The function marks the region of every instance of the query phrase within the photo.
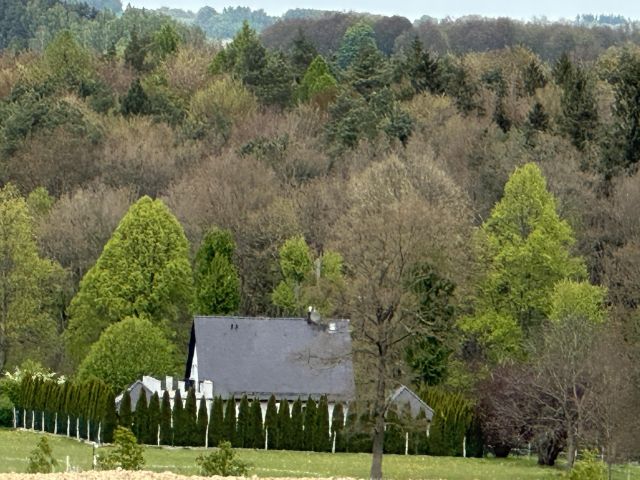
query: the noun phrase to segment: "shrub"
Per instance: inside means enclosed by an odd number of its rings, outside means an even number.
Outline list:
[[[231,443],[227,441],[223,441],[219,445],[217,450],[207,455],[201,454],[196,459],[196,463],[200,470],[200,474],[206,476],[212,476],[216,475],[225,476],[246,476],[248,472],[248,464],[236,458],[236,453],[231,447]]]
[[[52,450],[46,437],[42,437],[39,441],[35,449],[31,452],[27,469],[27,473],[51,473],[57,464],[57,462],[53,456]]]
[[[605,464],[599,460],[597,452],[592,450],[586,450],[582,452],[582,459],[576,462],[573,468],[564,476],[569,480],[604,480],[607,478]]]
[[[114,435],[114,447],[112,451],[104,457],[98,457],[98,465],[101,470],[113,470],[117,468],[121,468],[125,470],[140,470],[144,465],[144,460],[143,455],[144,447],[137,444],[136,438],[129,429],[120,426],[116,428]]]

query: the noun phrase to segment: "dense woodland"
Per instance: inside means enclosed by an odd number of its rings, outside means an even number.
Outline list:
[[[552,464],[563,448],[571,463],[577,448],[602,447],[611,463],[636,456],[640,379],[635,372],[640,350],[638,323],[640,240],[638,161],[640,157],[640,48],[634,23],[619,27],[516,22],[499,18],[409,22],[405,19],[342,14],[283,19],[259,34],[245,23],[226,47],[208,41],[200,28],[183,24],[157,12],[128,8],[120,15],[55,0],[3,2],[0,8],[0,345],[0,371],[13,371],[27,360],[82,381],[97,377],[118,391],[142,373],[180,373],[192,314],[301,315],[313,304],[323,316],[351,318],[361,400],[370,408],[376,433],[387,408],[373,392],[389,390],[401,381],[413,385],[456,426],[451,452],[460,454],[460,438],[471,434],[498,456],[532,441],[542,463]],[[104,365],[123,364],[117,372]]]

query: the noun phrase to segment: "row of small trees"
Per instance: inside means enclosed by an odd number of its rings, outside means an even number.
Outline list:
[[[103,382],[95,379],[83,382],[75,382],[37,377],[27,375],[21,380],[18,399],[14,413],[15,426],[34,429],[101,442],[111,442],[117,421],[114,395],[110,387]]]

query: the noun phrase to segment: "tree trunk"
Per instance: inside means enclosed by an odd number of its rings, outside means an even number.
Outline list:
[[[538,464],[541,465],[553,466],[562,448],[564,441],[564,435],[557,432],[547,432],[536,439],[536,447],[538,454]]]
[[[576,448],[575,435],[570,427],[567,434],[567,469],[569,470],[573,467],[575,460]]]
[[[374,429],[372,451],[372,461],[370,473],[370,480],[382,480],[382,466],[384,442],[385,418],[385,408],[386,400],[385,396],[386,390],[386,351],[383,346],[379,346],[379,350],[377,370],[377,379],[376,394],[374,406]]]

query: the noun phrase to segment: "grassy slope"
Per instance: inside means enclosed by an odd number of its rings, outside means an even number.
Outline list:
[[[535,461],[521,458],[501,460],[493,459],[467,459],[443,457],[385,455],[384,460],[384,469],[386,477],[398,479],[499,480],[525,480],[558,478],[561,472],[557,469],[536,467]],[[269,452],[249,450],[239,450],[239,456],[253,465],[251,473],[261,477],[276,476],[316,477],[345,476],[364,478],[368,476],[370,454],[326,454],[303,452]],[[27,464],[26,458],[37,442],[38,434],[21,431],[0,430],[0,472],[24,472]],[[149,447],[144,451],[148,469],[158,471],[170,471],[186,474],[196,474],[194,458],[203,450],[180,448],[172,449]],[[70,464],[84,470],[91,468],[92,449],[90,445],[49,435],[50,444],[63,469],[66,455],[70,457]],[[632,468],[630,479],[640,480],[640,469]],[[626,468],[613,477],[620,480],[627,480]]]

